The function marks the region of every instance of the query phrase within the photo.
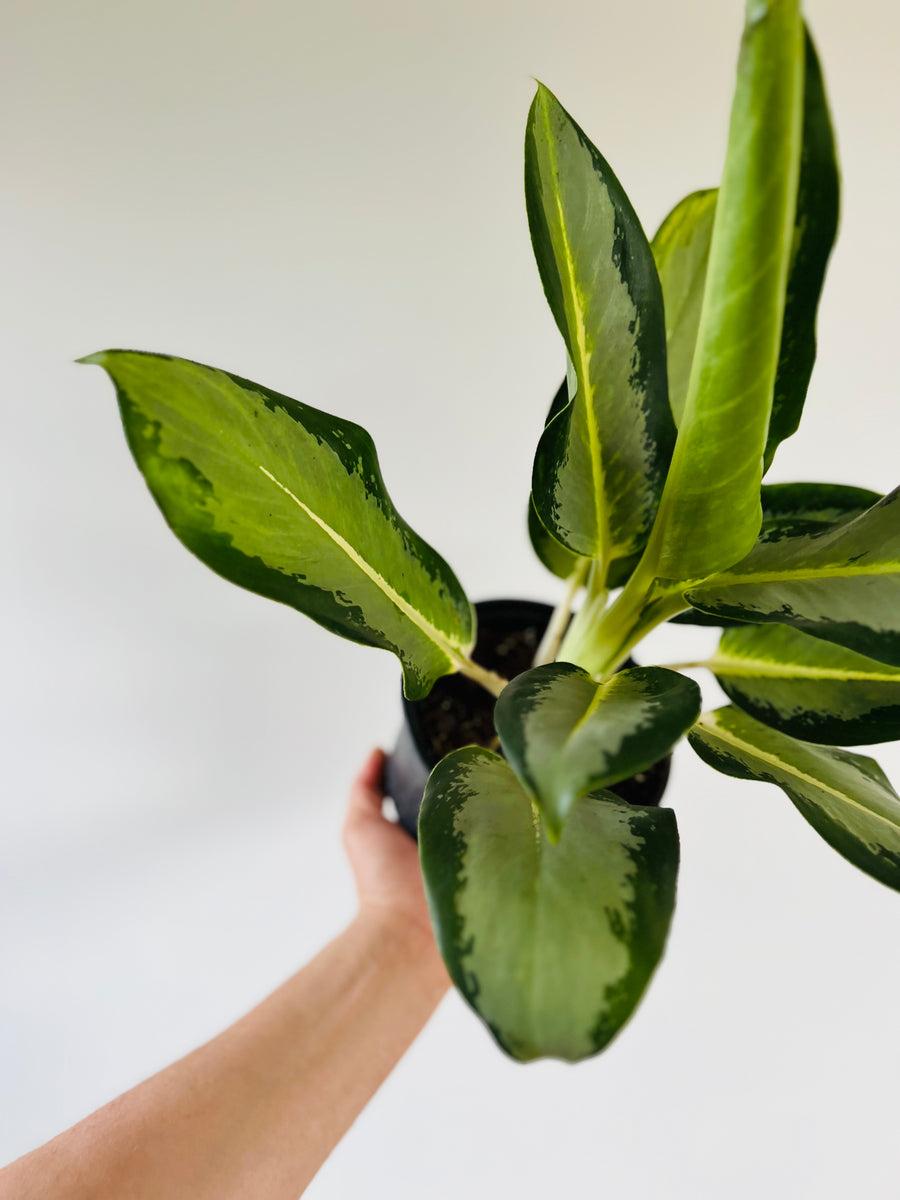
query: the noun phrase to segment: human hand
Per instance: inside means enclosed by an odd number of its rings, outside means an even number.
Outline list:
[[[424,889],[416,844],[402,828],[388,820],[382,813],[383,791],[382,783],[386,756],[382,750],[373,750],[352,784],[343,832],[344,846],[354,874],[361,915],[387,925],[399,935],[409,934],[425,957],[434,957],[439,972],[446,974],[433,935]]]

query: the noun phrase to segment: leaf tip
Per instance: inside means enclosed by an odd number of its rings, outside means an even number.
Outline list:
[[[537,88],[533,102],[533,107],[539,106],[547,110],[553,107],[559,107],[559,102],[553,92],[540,80],[532,77],[535,83]]]
[[[74,360],[77,365],[93,365],[104,366],[109,351],[100,351]]]
[[[559,844],[562,834],[562,823],[555,815],[550,813],[544,808],[541,812],[541,819],[545,836],[550,845],[555,846]]]

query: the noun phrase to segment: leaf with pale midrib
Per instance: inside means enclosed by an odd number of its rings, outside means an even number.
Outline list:
[[[557,838],[574,803],[587,794],[620,782],[660,761],[695,721],[701,706],[700,690],[694,681],[662,667],[636,667],[621,671],[604,683],[596,683],[586,672],[570,663],[560,662],[537,667],[516,677],[502,692],[494,711],[494,720],[504,754],[525,787],[538,804],[553,839]]]
[[[832,847],[860,869],[894,889],[900,891],[900,800],[878,764],[872,759],[843,750],[810,744],[776,731],[735,708],[725,707],[704,715],[688,736],[691,744],[703,760],[722,773],[741,779],[774,783],[786,793],[803,816]]]
[[[373,442],[364,429],[234,375],[182,359],[129,351],[105,351],[82,360],[104,366],[116,385],[125,432],[136,461],[173,532],[208,566],[238,585],[294,607],[342,637],[394,651],[403,665],[405,693],[412,699],[426,695],[436,679],[455,670],[474,642],[474,614],[450,567],[399,516],[385,491]]]
[[[668,405],[662,296],[649,245],[628,199],[608,164],[552,94],[540,85],[527,123],[525,185],[527,210],[535,254],[547,298],[566,345],[572,368],[572,389],[553,403],[558,410],[546,426],[537,450],[532,485],[535,506],[543,526],[571,552],[609,564],[641,549],[652,524],[674,441],[674,427]]]
[[[760,490],[763,516],[759,542],[775,542],[787,537],[810,533],[823,533],[829,528],[857,517],[883,497],[868,489],[836,484],[808,483],[785,483],[774,485],[764,484]],[[724,627],[741,626],[745,621],[692,609],[671,618],[672,623]]]
[[[749,10],[741,49],[724,172],[716,206],[706,286],[689,385],[674,454],[640,574],[670,581],[701,579],[747,555],[757,538],[761,520],[759,490],[780,347],[787,278],[790,264],[802,130],[804,44],[798,0],[756,4]]]
[[[798,739],[835,745],[863,745],[900,739],[900,670],[784,625],[745,625],[725,633],[714,656],[707,662],[729,699],[756,718]]]
[[[895,490],[856,518],[821,530],[760,544],[742,561],[686,592],[689,604],[713,615],[751,622],[786,624],[882,662],[900,667],[900,489]]]
[[[813,43],[806,30],[802,145],[796,208],[778,362],[764,457],[766,471],[779,444],[798,428],[816,356],[816,316],[826,269],[837,231],[839,199],[839,179],[834,139],[821,70]],[[698,191],[684,198],[666,218],[651,243],[665,298],[670,405],[677,425],[681,421],[695,349],[708,263],[717,190]]]

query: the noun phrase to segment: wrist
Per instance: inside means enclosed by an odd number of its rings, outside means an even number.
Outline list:
[[[435,992],[438,999],[449,989],[451,982],[437,947],[432,930],[407,912],[389,907],[370,904],[362,908],[353,923],[361,932],[379,962],[389,964],[397,969],[413,973],[425,989]]]

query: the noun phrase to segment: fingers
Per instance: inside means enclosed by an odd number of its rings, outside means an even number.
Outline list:
[[[371,752],[351,786],[345,826],[350,827],[359,822],[373,818],[382,819],[383,788],[382,783],[386,756],[382,750],[376,749]]]

